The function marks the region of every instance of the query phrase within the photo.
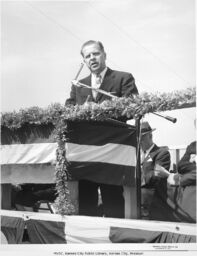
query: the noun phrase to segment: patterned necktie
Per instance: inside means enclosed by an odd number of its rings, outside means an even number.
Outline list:
[[[92,85],[94,89],[95,88],[99,88],[101,84],[102,81],[100,80],[102,80],[101,75],[96,75],[95,79],[95,83]],[[92,90],[92,92],[94,99],[96,99],[98,92],[96,90]]]

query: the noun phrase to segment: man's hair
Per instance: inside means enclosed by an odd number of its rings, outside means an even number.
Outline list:
[[[80,52],[83,57],[83,51],[84,47],[89,46],[87,45],[97,44],[99,46],[100,50],[104,52],[104,46],[103,45],[100,41],[90,40],[86,42],[82,45],[81,50]]]

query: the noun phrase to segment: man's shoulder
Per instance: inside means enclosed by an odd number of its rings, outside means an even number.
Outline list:
[[[193,141],[193,142],[189,144],[186,150],[188,151],[186,152],[191,152],[196,154],[196,141]]]
[[[170,155],[169,150],[170,149],[166,146],[160,146],[160,147],[156,145],[155,145],[151,151],[150,153],[152,157],[153,158],[157,156],[162,156],[166,155],[166,156]]]
[[[109,68],[108,67],[108,71],[106,71],[110,74],[113,74],[119,76],[131,76],[133,75],[129,72],[117,70],[113,70]]]
[[[132,76],[132,74],[128,72],[124,71],[116,70],[111,69],[108,67],[105,75],[108,76],[112,76],[123,77],[127,77]],[[79,80],[79,81],[83,83],[86,82],[90,82],[91,80],[91,74],[89,74],[89,75]]]

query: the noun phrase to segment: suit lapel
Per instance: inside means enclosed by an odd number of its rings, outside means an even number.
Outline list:
[[[114,74],[113,70],[112,70],[108,68],[107,69],[107,70],[101,85],[99,89],[101,89],[107,92],[109,92],[114,83],[114,76],[115,78]],[[108,97],[100,93],[97,94],[96,100],[94,100],[93,96],[92,91],[91,89],[87,89],[88,91],[88,95],[90,95],[90,100],[93,101],[99,102],[104,97]],[[86,85],[92,86],[91,83],[91,74],[83,80],[83,83],[88,84]]]
[[[157,155],[160,150],[160,148],[155,144],[153,148],[152,149],[149,154],[152,159]]]
[[[83,80],[83,83],[89,86],[93,86],[91,84],[91,74]],[[89,91],[88,92],[87,94],[91,97],[89,99],[90,101],[94,101],[93,94],[92,95],[92,90],[87,88],[85,89]]]
[[[89,77],[86,77],[85,81],[84,81],[87,85],[91,86],[91,75],[87,76]]]
[[[154,145],[150,152],[149,151],[148,156],[147,154],[142,162],[143,163],[147,162],[148,160],[149,162],[151,157],[151,161],[155,155],[156,154],[157,154],[159,147],[156,145]]]
[[[114,76],[113,72],[114,71],[108,68],[105,75],[101,85],[100,88],[101,89],[107,92],[109,92],[111,87],[111,85],[113,85]],[[100,93],[98,93],[96,99],[96,101],[100,101],[100,100],[104,95]]]

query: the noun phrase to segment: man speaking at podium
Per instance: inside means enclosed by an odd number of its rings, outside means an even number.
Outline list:
[[[104,91],[109,92],[113,95],[119,97],[128,97],[139,93],[138,92],[134,78],[130,73],[112,70],[106,66],[106,55],[102,42],[90,40],[84,43],[81,48],[81,54],[85,63],[90,70],[91,74],[79,81],[79,82],[92,87],[93,88],[101,89]],[[124,218],[124,206],[123,187],[116,185],[100,184],[86,180],[79,180],[79,214],[81,215],[98,216],[98,187],[100,189],[103,207],[103,211],[102,215],[106,217]],[[76,104],[81,105],[88,101],[100,103],[111,98],[107,95],[102,94],[90,88],[83,87],[79,87],[73,84],[70,93],[70,98],[66,100],[66,105],[71,104]]]

